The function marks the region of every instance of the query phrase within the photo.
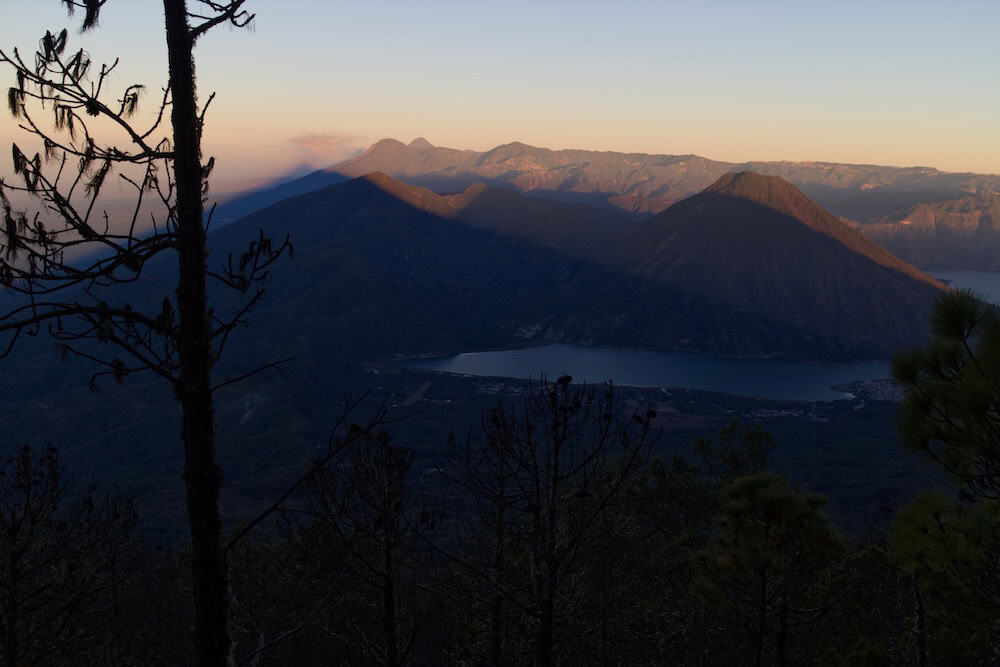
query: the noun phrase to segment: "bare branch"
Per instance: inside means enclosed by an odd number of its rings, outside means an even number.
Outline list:
[[[193,43],[203,34],[216,25],[227,21],[236,27],[245,27],[253,21],[255,15],[241,9],[246,0],[235,0],[227,3],[213,2],[206,0],[198,0],[216,13],[215,17],[188,12],[189,18],[200,19],[204,21],[195,27],[191,28],[189,34]]]
[[[327,449],[324,455],[311,462],[304,473],[291,485],[267,508],[260,513],[229,540],[224,549],[226,554],[259,524],[269,516],[282,509],[285,502],[306,483],[311,480],[347,447],[367,436],[385,422],[388,402],[387,393],[372,418],[363,426],[348,421],[350,414],[359,404],[361,399],[354,401],[345,398],[344,408],[328,439]],[[346,433],[339,435],[344,428]]]

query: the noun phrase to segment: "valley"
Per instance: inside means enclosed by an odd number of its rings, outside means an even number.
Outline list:
[[[529,380],[414,370],[396,362],[382,362],[359,372],[348,368],[312,369],[301,363],[230,392],[220,393],[217,421],[220,432],[220,460],[227,474],[223,492],[227,525],[264,508],[298,476],[327,441],[348,395],[360,402],[348,418],[363,423],[386,401],[394,440],[415,450],[415,472],[447,466],[449,434],[463,437],[479,428],[482,415],[501,399],[516,403],[531,387]],[[876,518],[882,505],[906,503],[918,490],[944,482],[938,471],[915,454],[902,450],[896,430],[898,403],[863,385],[838,386],[836,400],[777,400],[671,387],[633,387],[623,384],[617,389],[624,406],[655,405],[659,437],[650,455],[667,460],[674,454],[692,458],[695,437],[711,437],[733,420],[759,426],[775,435],[774,467],[786,476],[830,497],[830,514],[845,530],[859,531]],[[133,380],[124,387],[108,386],[98,395],[83,388],[34,400],[0,401],[0,417],[12,442],[30,441],[39,430],[38,420],[45,415],[47,438],[58,446],[68,476],[118,488],[136,501],[145,535],[170,543],[183,539],[184,496],[175,483],[184,466],[167,394],[152,381]]]
[[[394,435],[414,449],[419,466],[434,468],[448,433],[469,430],[499,397],[517,398],[526,388],[525,380],[442,375],[403,366],[402,358],[455,357],[412,364],[481,376],[570,374],[590,383],[614,378],[629,403],[656,402],[664,435],[657,456],[689,452],[694,438],[712,434],[734,419],[759,424],[776,434],[775,466],[795,479],[814,479],[846,525],[857,526],[888,493],[903,500],[931,475],[918,460],[896,458],[895,403],[830,387],[888,377],[886,361],[896,350],[925,341],[930,307],[943,284],[883,251],[779,177],[726,173],[704,191],[640,223],[613,208],[526,196],[510,189],[479,184],[445,195],[377,173],[302,192],[218,228],[209,236],[214,262],[239,251],[244,239],[258,233],[292,240],[297,255],[271,268],[265,298],[250,319],[251,329],[234,332],[219,377],[237,377],[265,361],[287,357],[280,369],[220,394],[218,419],[229,521],[262,505],[300,471],[334,426],[340,396],[366,396],[354,420],[374,412],[382,396],[390,404]],[[1,403],[12,438],[31,438],[42,413],[50,415],[46,438],[59,444],[75,474],[128,485],[157,535],[174,530],[183,508],[172,483],[181,465],[167,396],[151,380],[129,379],[138,389],[122,391],[105,383],[101,395],[88,392],[86,362],[62,363],[41,338],[20,346],[6,363],[7,391]],[[143,289],[123,286],[112,296],[131,307],[153,307],[171,281],[172,266],[156,261],[147,268]],[[872,448],[884,452],[884,468],[859,463]],[[94,415],[89,425],[60,428],[80,421],[63,409]],[[220,314],[238,307],[220,293],[216,306]],[[857,485],[825,481],[858,475]],[[461,354],[473,350],[510,350],[495,354]]]

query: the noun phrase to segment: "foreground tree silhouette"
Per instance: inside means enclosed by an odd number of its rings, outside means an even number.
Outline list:
[[[708,593],[716,595],[744,622],[748,635],[748,647],[754,666],[769,663],[787,665],[792,628],[814,622],[826,609],[831,586],[827,578],[827,568],[839,546],[839,539],[822,512],[824,497],[797,491],[775,473],[766,472],[736,479],[723,490],[723,508],[717,520],[720,529],[711,548],[702,555],[705,577],[702,583]],[[766,647],[770,641],[774,646],[773,654],[768,654]],[[752,661],[745,653],[741,659],[748,664]]]
[[[123,584],[130,566],[130,536],[136,516],[130,502],[91,490],[73,497],[64,485],[56,451],[50,447],[38,452],[25,445],[0,464],[0,656],[4,665],[91,663],[115,661],[117,647],[109,639],[107,606],[112,591]]]
[[[213,391],[239,378],[212,383],[212,371],[230,335],[260,298],[268,267],[289,247],[287,241],[277,246],[261,236],[219,272],[208,271],[203,203],[214,159],[201,163],[201,135],[208,103],[198,106],[193,55],[195,41],[211,28],[224,22],[242,28],[254,18],[242,8],[246,1],[163,0],[169,79],[151,128],[140,128],[131,120],[145,88],[140,83],[127,86],[116,101],[107,100],[115,63],[95,69],[85,51],[67,52],[68,32],[46,33],[34,58],[25,60],[18,51],[0,52],[0,62],[13,68],[17,85],[8,90],[8,109],[43,146],[32,158],[15,143],[12,150],[15,173],[23,179],[23,186],[0,182],[5,234],[0,237],[0,283],[20,300],[0,318],[0,332],[7,335],[0,352],[8,355],[21,334],[33,335],[45,329],[59,341],[64,354],[77,354],[99,364],[92,386],[104,375],[119,381],[134,373],[150,370],[170,382],[182,409],[187,509],[191,533],[197,660],[202,665],[226,665],[230,655],[228,571],[220,538],[219,494],[222,477],[216,458]],[[135,303],[119,289],[140,279],[147,261],[166,250],[177,254],[177,290],[158,301],[143,295]],[[113,173],[135,190],[136,204],[129,219],[116,221],[98,204],[101,191]],[[209,308],[206,294],[207,276],[247,296],[228,316]],[[83,31],[96,27],[107,0],[60,0],[69,10],[84,9]],[[142,233],[140,215],[151,198],[160,207],[151,232]],[[39,113],[54,113],[54,131],[44,130]],[[170,138],[158,134],[168,109],[172,130]]]
[[[912,567],[913,573],[942,578],[980,606],[994,611],[1000,603],[1000,418],[1000,320],[996,307],[983,302],[967,291],[957,291],[939,297],[932,319],[932,341],[927,348],[900,353],[893,359],[892,373],[907,393],[900,411],[900,431],[905,445],[929,455],[961,484],[961,504],[937,494],[925,494],[903,513],[898,531],[909,538],[905,542],[909,561],[921,560],[920,567]],[[921,540],[911,539],[916,532],[922,536]]]
[[[586,576],[586,558],[599,548],[603,523],[616,500],[628,488],[657,435],[654,411],[638,409],[626,413],[609,383],[598,393],[594,387],[573,386],[571,376],[562,376],[553,383],[545,381],[529,389],[522,402],[513,405],[501,401],[483,416],[481,432],[452,450],[450,480],[473,497],[477,526],[466,541],[468,554],[445,553],[475,585],[463,594],[475,597],[488,611],[488,646],[483,657],[491,664],[507,664],[511,659],[512,633],[520,634],[524,654],[529,652],[535,665],[553,665],[566,642],[600,631],[595,627],[575,636],[569,628],[582,609],[594,600],[580,600],[580,588],[574,582]]]
[[[918,664],[950,664],[994,663],[998,657],[1000,633],[996,623],[996,610],[1000,604],[998,569],[998,527],[1000,523],[1000,505],[994,500],[982,500],[970,506],[960,504],[956,498],[941,491],[929,491],[921,494],[897,513],[890,535],[891,554],[901,579],[906,582],[912,602],[912,630]]]
[[[415,541],[414,533],[427,526],[418,526],[417,513],[408,478],[414,455],[411,449],[394,444],[388,431],[382,430],[352,441],[346,448],[344,460],[335,468],[322,468],[305,488],[305,505],[315,523],[306,530],[325,530],[334,534],[364,587],[375,593],[369,606],[379,618],[382,634],[381,642],[371,637],[356,643],[363,648],[360,656],[375,663],[393,667],[407,663],[414,641],[415,614],[407,605],[404,583],[415,578],[408,546]],[[313,554],[323,559],[329,554]]]
[[[905,388],[906,395],[900,414],[900,431],[905,445],[928,455],[954,476],[972,496],[1000,500],[1000,355],[1000,320],[995,307],[982,302],[966,291],[957,291],[939,297],[932,318],[933,340],[926,349],[916,349],[897,354],[892,361],[893,378]]]
[[[733,420],[726,426],[720,429],[717,446],[709,437],[696,437],[693,449],[701,462],[703,470],[708,478],[721,488],[740,477],[761,473],[767,471],[771,453],[774,448],[773,436],[753,423],[741,426],[738,420]]]

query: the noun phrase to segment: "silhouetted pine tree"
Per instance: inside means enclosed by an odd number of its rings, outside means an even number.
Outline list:
[[[187,504],[191,535],[197,662],[202,665],[226,665],[230,658],[228,569],[220,540],[219,493],[223,476],[217,463],[213,392],[238,378],[213,379],[212,372],[229,336],[263,295],[260,283],[272,263],[290,246],[260,237],[218,271],[208,271],[203,203],[214,158],[202,162],[201,141],[204,118],[212,96],[199,107],[193,56],[194,43],[215,25],[247,26],[254,17],[242,8],[246,1],[163,0],[169,79],[150,127],[139,127],[134,116],[146,87],[140,84],[127,85],[116,99],[110,99],[116,62],[97,68],[84,50],[68,51],[69,32],[45,33],[33,58],[23,58],[17,50],[0,52],[0,62],[13,69],[16,84],[8,90],[8,107],[42,146],[31,158],[16,142],[12,148],[14,172],[24,184],[0,183],[5,232],[0,237],[0,284],[22,298],[0,318],[0,332],[7,335],[0,354],[8,354],[20,336],[46,330],[59,341],[64,354],[78,354],[99,365],[92,386],[104,375],[120,382],[136,372],[151,371],[169,382],[181,406]],[[176,254],[178,269],[176,291],[139,302],[123,299],[116,287],[139,281],[147,261],[164,252]],[[130,219],[113,222],[100,204],[100,193],[113,176],[135,191],[136,205]],[[211,278],[248,297],[229,315],[208,307],[205,280]],[[61,0],[69,10],[84,9],[83,30],[95,29],[108,0]],[[155,201],[159,212],[151,233],[143,233],[139,217],[149,199]],[[121,134],[103,145],[90,124],[116,129]],[[46,131],[41,115],[52,113],[53,127]],[[161,127],[168,114],[171,128]]]

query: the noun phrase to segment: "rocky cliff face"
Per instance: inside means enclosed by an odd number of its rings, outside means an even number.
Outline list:
[[[920,204],[903,209],[859,228],[864,234],[907,261],[918,265],[986,270],[993,271],[1000,270],[1000,195],[991,191],[954,199]]]

